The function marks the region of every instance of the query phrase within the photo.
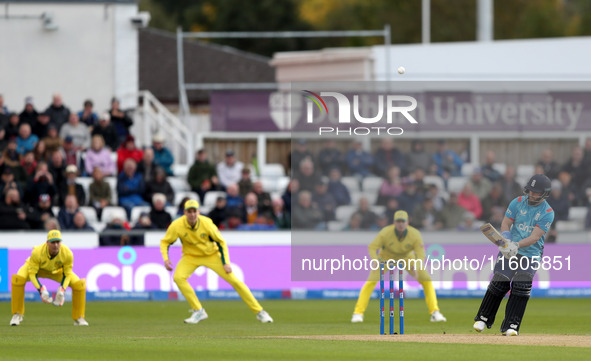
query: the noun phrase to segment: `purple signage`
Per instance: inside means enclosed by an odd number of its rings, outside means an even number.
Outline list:
[[[456,91],[420,92],[406,92],[400,89],[392,91],[392,96],[385,93],[358,93],[344,92],[341,98],[337,92],[332,95],[319,89],[313,89],[317,98],[312,99],[300,91],[284,92],[280,91],[274,92],[254,91],[212,92],[211,100],[212,131],[309,131],[318,133],[320,127],[330,127],[344,129],[359,127],[401,127],[405,132],[422,131],[457,131],[461,132],[488,131],[518,132],[523,131],[591,131],[591,93],[587,92],[460,92]],[[418,123],[412,124],[401,109],[413,103],[401,101],[400,97],[412,97],[417,105],[409,113]],[[349,111],[350,123],[344,123],[340,113],[345,109]],[[311,101],[318,101],[318,107]]]
[[[234,271],[252,290],[323,290],[336,289],[358,290],[368,275],[371,260],[363,261],[368,251],[364,246],[328,247],[261,246],[257,247],[231,247],[230,255]],[[75,258],[74,271],[80,278],[86,278],[88,291],[173,291],[178,290],[172,279],[172,273],[164,269],[159,248],[110,247],[106,248],[73,250]],[[436,289],[465,289],[470,290],[485,289],[492,274],[492,265],[496,257],[495,248],[488,245],[469,246],[463,245],[428,245],[427,252],[431,269],[427,268]],[[591,268],[586,255],[591,254],[591,245],[550,245],[545,248],[545,257],[535,279],[535,288],[563,287],[591,287]],[[188,281],[196,290],[227,290],[232,288],[211,270],[200,267]],[[29,250],[8,250],[9,274],[15,274],[30,254]],[[181,255],[180,248],[170,248],[171,261],[176,265]],[[405,273],[408,289],[420,289],[420,285]],[[54,290],[55,285],[49,280],[47,287]],[[28,282],[26,290],[34,291],[32,284]]]

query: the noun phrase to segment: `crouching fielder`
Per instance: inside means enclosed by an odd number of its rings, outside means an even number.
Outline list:
[[[72,289],[72,316],[75,326],[89,326],[85,318],[86,289],[85,279],[81,279],[72,271],[73,265],[73,253],[68,247],[62,244],[61,231],[51,229],[48,233],[46,243],[33,248],[31,255],[17,273],[12,276],[12,283],[11,304],[13,316],[9,324],[17,327],[23,320],[25,309],[24,301],[25,295],[25,284],[30,280],[37,289],[43,302],[60,307],[64,304],[65,290],[69,285]],[[39,282],[39,278],[52,279],[60,284],[54,300],[46,287]]]
[[[161,241],[161,251],[166,269],[172,272],[174,264],[169,260],[168,249],[179,237],[182,243],[182,256],[176,268],[173,278],[178,287],[192,308],[190,317],[184,320],[185,323],[195,324],[209,317],[200,303],[194,291],[187,280],[199,266],[204,266],[212,270],[229,283],[238,293],[260,322],[265,323],[273,322],[273,320],[254,297],[248,287],[235,276],[231,268],[227,245],[214,223],[207,217],[199,215],[199,203],[195,200],[187,200],[185,204],[184,215],[171,223],[164,237]]]
[[[481,332],[486,328],[491,328],[494,322],[497,311],[503,298],[509,290],[512,290],[505,309],[505,316],[500,329],[502,334],[508,336],[514,336],[518,335],[520,327],[530,295],[533,278],[541,263],[545,235],[554,220],[554,213],[545,199],[549,196],[551,189],[551,181],[544,175],[538,174],[531,177],[524,189],[525,195],[515,198],[510,204],[505,214],[501,227],[501,233],[508,243],[506,248],[499,247],[500,252],[494,270],[494,274],[474,321],[473,327],[477,332]]]

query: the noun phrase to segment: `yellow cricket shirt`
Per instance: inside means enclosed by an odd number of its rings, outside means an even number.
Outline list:
[[[407,225],[407,229],[399,236],[396,232],[394,224],[383,228],[368,247],[370,257],[373,259],[382,259],[383,262],[387,259],[420,259],[424,261],[425,257],[425,253],[424,246],[420,232],[415,228]],[[376,253],[380,249],[380,256]]]
[[[209,217],[199,215],[195,226],[191,227],[188,223],[185,215],[177,219],[170,224],[164,237],[161,241],[161,251],[164,262],[169,260],[168,253],[168,249],[179,237],[182,244],[182,249],[183,255],[200,256],[210,256],[220,251],[223,265],[230,263],[227,245],[216,226]]]
[[[34,247],[30,257],[26,261],[28,268],[29,277],[34,286],[39,289],[41,286],[37,278],[39,271],[43,271],[52,274],[57,274],[62,273],[64,277],[63,278],[61,284],[64,288],[68,287],[72,273],[73,263],[73,254],[71,250],[62,243],[58,255],[52,258],[49,255],[47,243],[42,243],[44,244]]]

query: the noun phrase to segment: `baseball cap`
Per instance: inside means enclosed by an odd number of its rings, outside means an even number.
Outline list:
[[[33,98],[29,96],[25,98],[25,104],[27,105],[29,104],[33,105]]]
[[[394,221],[402,220],[404,221],[408,221],[408,215],[406,211],[400,210],[396,212],[395,211],[394,217]]]
[[[47,237],[47,241],[51,242],[62,241],[61,234],[62,233],[58,230],[51,230],[50,232],[49,230]]]
[[[226,151],[225,155],[228,156],[234,156],[234,152],[233,150],[229,150],[227,151]]]
[[[197,209],[199,209],[199,205],[198,201],[191,199],[190,199],[185,202],[185,204],[184,209],[187,210],[192,208]]]
[[[47,202],[51,201],[51,196],[48,194],[41,194],[39,197],[39,201],[43,202]]]
[[[67,143],[72,143],[73,141],[73,137],[70,135],[69,135],[65,137],[64,141]]]
[[[153,142],[158,143],[163,143],[164,141],[164,136],[162,134],[158,133],[155,133],[152,138]]]
[[[67,166],[65,172],[68,173],[77,173],[78,171],[78,169],[76,165],[75,165],[72,164]]]

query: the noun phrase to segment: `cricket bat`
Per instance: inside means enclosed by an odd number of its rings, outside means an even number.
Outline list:
[[[494,244],[498,246],[503,248],[507,247],[505,240],[502,236],[490,223],[486,223],[480,227],[481,232]]]

